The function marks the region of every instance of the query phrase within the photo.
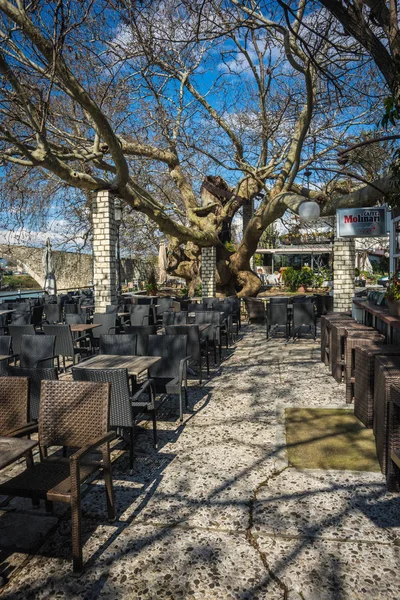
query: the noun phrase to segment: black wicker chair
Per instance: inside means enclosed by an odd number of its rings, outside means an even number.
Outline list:
[[[30,311],[26,311],[16,310],[12,313],[10,315],[10,324],[14,326],[21,326],[30,325],[31,323],[31,315]]]
[[[62,319],[62,308],[60,304],[45,304],[43,309],[44,311],[44,322],[48,324],[61,323]]]
[[[266,314],[265,305],[263,301],[255,298],[247,297],[243,298],[248,317],[248,322],[255,321],[260,321],[265,322]]]
[[[220,363],[222,359],[222,343],[223,321],[222,314],[218,311],[205,311],[203,312],[196,312],[195,317],[195,324],[200,325],[210,323],[210,327],[206,329],[202,337],[208,340],[208,344],[212,344],[214,351],[214,362],[217,363],[217,349],[218,347]]]
[[[41,382],[44,380],[58,380],[57,368],[29,368],[17,367],[9,365],[6,370],[7,376],[16,377],[29,377],[29,396],[30,416],[30,420],[38,420],[41,392]]]
[[[55,336],[47,335],[23,335],[21,340],[20,359],[20,366],[26,368],[34,368],[38,367],[43,368],[54,368],[54,361],[56,358],[59,367],[59,357],[55,353]]]
[[[202,312],[207,311],[207,307],[206,303],[202,302],[203,303],[189,303],[187,308],[188,312],[198,312],[198,311]]]
[[[11,336],[0,336],[0,356],[11,356],[11,346],[12,340]],[[2,375],[6,372],[6,368],[9,363],[9,359],[0,360],[0,375]]]
[[[140,356],[144,356],[148,355],[149,337],[151,335],[155,335],[157,331],[156,326],[147,326],[132,325],[128,326],[124,326],[124,334],[133,334],[137,336],[136,354]]]
[[[71,358],[75,365],[77,356],[86,356],[93,353],[92,339],[90,335],[86,335],[80,336],[74,339],[69,324],[61,324],[59,325],[43,325],[44,334],[47,335],[56,336],[55,350],[55,354],[63,357],[63,362],[64,372],[66,369],[66,358]],[[76,346],[75,344],[80,342],[87,344],[86,346]]]
[[[99,343],[99,339],[101,335],[108,334],[117,333],[116,317],[116,313],[93,313],[93,324],[98,324],[102,326],[95,328],[91,330],[92,342],[95,347],[98,347]]]
[[[237,336],[241,327],[241,307],[240,298],[234,297],[228,297],[223,300],[223,304],[231,308],[232,320],[232,324],[235,324],[237,328]]]
[[[290,335],[290,318],[288,306],[288,300],[285,302],[277,302],[269,303],[267,307],[266,332],[267,340],[270,336],[273,330],[278,331],[284,327],[286,339],[288,339]]]
[[[65,316],[65,323],[69,325],[74,324],[86,324],[87,322],[87,317],[85,313],[66,313]]]
[[[137,343],[137,335],[123,333],[125,334],[102,334],[99,339],[99,350],[100,354],[121,355],[129,356],[136,355]]]
[[[188,312],[184,311],[175,312],[173,311],[165,311],[162,316],[163,316],[163,327],[171,325],[186,325],[188,322]]]
[[[199,372],[199,384],[202,385],[202,357],[205,357],[206,361],[207,377],[209,377],[209,364],[208,341],[206,336],[202,337],[200,336],[199,327],[198,325],[171,325],[165,327],[166,335],[187,335],[187,352],[191,358],[190,363],[198,364]]]
[[[187,366],[190,356],[187,356],[187,335],[149,335],[149,341],[148,356],[154,356],[161,357],[161,360],[149,369],[149,376],[152,380],[156,393],[167,394],[177,394],[179,397],[179,405],[180,421],[183,422],[183,405],[182,390],[185,395],[185,404],[187,409],[188,403],[187,380]]]
[[[154,307],[149,304],[147,305],[134,305],[130,306],[130,324],[133,326],[154,325]]]
[[[302,328],[306,327],[310,333],[314,330],[314,339],[316,339],[317,329],[316,323],[317,321],[317,315],[314,303],[311,299],[307,302],[305,301],[300,303],[300,302],[293,304],[292,315],[293,339],[295,338],[297,331],[297,337],[299,337]]]
[[[72,368],[73,379],[77,381],[106,382],[111,383],[110,427],[118,427],[127,428],[130,433],[130,448],[129,467],[132,475],[134,456],[134,431],[135,421],[138,414],[147,413],[151,413],[153,424],[153,434],[154,446],[157,447],[157,432],[155,396],[151,379],[147,380],[133,395],[130,393],[128,373],[126,369],[100,369]],[[147,391],[150,398],[146,401],[139,399]]]
[[[12,338],[12,348],[13,354],[19,355],[21,352],[21,343],[23,335],[35,335],[35,329],[33,325],[29,324],[30,325],[9,325],[9,334]]]

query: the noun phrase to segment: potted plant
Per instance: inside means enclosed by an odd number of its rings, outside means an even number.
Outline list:
[[[390,315],[400,317],[400,283],[396,275],[390,281],[387,290],[386,294],[386,298]]]

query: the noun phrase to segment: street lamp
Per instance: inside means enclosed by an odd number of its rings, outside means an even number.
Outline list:
[[[118,281],[117,296],[119,301],[122,292],[121,277],[121,269],[120,246],[120,227],[122,220],[122,207],[120,199],[116,199],[114,207],[114,218],[117,230],[117,255],[118,277]]]

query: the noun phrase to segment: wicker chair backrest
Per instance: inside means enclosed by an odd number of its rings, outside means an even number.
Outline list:
[[[13,325],[18,326],[29,325],[31,322],[31,315],[30,311],[28,312],[24,311],[22,312],[18,310],[15,312],[10,314],[10,323]]]
[[[103,383],[111,383],[110,423],[110,427],[132,427],[132,411],[130,397],[128,374],[126,369],[92,369],[78,368],[72,367],[73,380],[77,381],[81,381]]]
[[[56,336],[55,350],[55,354],[61,356],[66,356],[66,357],[74,355],[74,350],[72,333],[69,324],[57,324],[55,325],[43,325],[43,330],[45,335],[49,335]]]
[[[5,356],[10,354],[11,352],[11,343],[12,339],[11,336],[0,336],[0,355],[1,355]]]
[[[207,310],[207,306],[206,303],[189,303],[187,308],[188,312],[196,312],[200,311],[203,312]]]
[[[124,332],[127,334],[133,334],[137,336],[136,347],[136,354],[140,356],[144,356],[148,355],[149,335],[155,335],[157,330],[155,325],[149,326],[131,325],[129,326],[124,326]]]
[[[109,430],[110,385],[105,383],[93,383],[70,381],[43,381],[41,389],[41,399],[39,421],[39,440],[41,447],[48,447],[54,445],[73,447],[83,447]]]
[[[76,314],[78,311],[78,305],[73,302],[66,302],[64,305],[64,314]]]
[[[158,314],[168,310],[173,307],[172,306],[173,300],[170,298],[162,297],[158,299],[157,304],[157,312]]]
[[[244,300],[249,319],[265,319],[265,306],[263,300],[258,300],[254,298],[245,297]]]
[[[62,310],[60,305],[58,304],[45,304],[44,307],[44,317],[46,321],[48,321],[49,324],[54,323],[60,323],[62,318]]]
[[[42,324],[42,320],[44,309],[43,305],[39,306],[35,306],[32,308],[31,315],[31,320],[30,322],[36,327],[41,325]]]
[[[199,327],[196,325],[173,325],[165,327],[166,335],[187,335],[187,354],[191,356],[193,360],[197,362],[200,361],[201,356],[200,347],[200,338]]]
[[[69,325],[74,324],[85,324],[86,322],[86,314],[84,313],[75,314],[73,313],[66,313],[65,316],[65,323]]]
[[[21,427],[29,421],[29,380],[25,377],[0,377],[0,435],[5,435],[15,429]]]
[[[205,330],[203,334],[207,339],[212,341],[215,339],[219,345],[221,341],[221,333],[220,329],[222,318],[220,312],[210,311],[205,311],[203,312],[199,312],[195,314],[195,323],[198,325],[209,323],[212,325]]]
[[[29,377],[29,395],[30,419],[34,419],[37,420],[39,415],[40,397],[41,384],[42,380],[57,380],[58,376],[57,369],[53,368],[25,368],[21,367],[7,366],[7,372],[10,377]]]
[[[184,311],[180,311],[176,312],[172,311],[165,311],[163,314],[163,326],[165,327],[171,325],[186,325],[188,321],[188,313]]]
[[[20,366],[25,368],[36,367],[37,361],[45,358],[54,356],[55,342],[55,336],[47,335],[23,335],[21,339]],[[54,359],[49,359],[40,363],[40,368],[54,368]]]
[[[149,340],[148,355],[161,357],[161,361],[152,366],[149,370],[149,377],[176,378],[179,374],[179,369],[180,361],[187,356],[187,335],[150,335]]]
[[[130,321],[131,325],[149,325],[149,321],[151,320],[153,308],[150,304],[146,305],[132,305],[129,307],[130,315]]]
[[[302,326],[314,326],[315,320],[315,308],[313,302],[302,302],[293,305],[293,326],[294,328]]]
[[[99,337],[99,350],[100,354],[123,355],[127,356],[136,355],[137,335],[124,333],[126,334],[104,334]]]
[[[110,328],[116,328],[116,313],[95,313],[93,316],[93,324],[100,324],[101,326],[93,329],[92,334],[94,338],[99,338],[101,335],[109,333]]]
[[[12,349],[14,354],[20,354],[21,348],[22,335],[35,335],[35,330],[33,325],[29,324],[30,325],[9,325],[9,333],[12,338]]]
[[[117,313],[118,311],[118,305],[114,305],[114,304],[112,305],[106,305],[106,313]]]
[[[267,310],[268,324],[270,326],[279,325],[286,326],[288,319],[288,303],[287,302],[283,303],[276,303],[268,304]]]

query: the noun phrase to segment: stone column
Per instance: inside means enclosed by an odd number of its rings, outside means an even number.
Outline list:
[[[202,261],[201,271],[202,287],[202,297],[216,297],[216,247],[207,247],[201,249]]]
[[[249,222],[253,215],[254,211],[254,201],[253,199],[246,203],[243,207],[243,235],[245,231]],[[254,255],[250,260],[250,267],[253,271],[254,269]]]
[[[355,260],[355,240],[351,238],[339,238],[335,237],[334,242],[334,297],[333,304],[334,312],[346,312],[352,310],[352,299],[354,295],[355,284],[354,282]]]
[[[117,300],[116,273],[116,244],[117,230],[115,222],[114,197],[109,191],[100,191],[93,194],[92,201],[93,245],[93,250],[94,262],[93,271],[95,298],[95,311],[99,313],[105,313],[107,304],[115,304]]]

